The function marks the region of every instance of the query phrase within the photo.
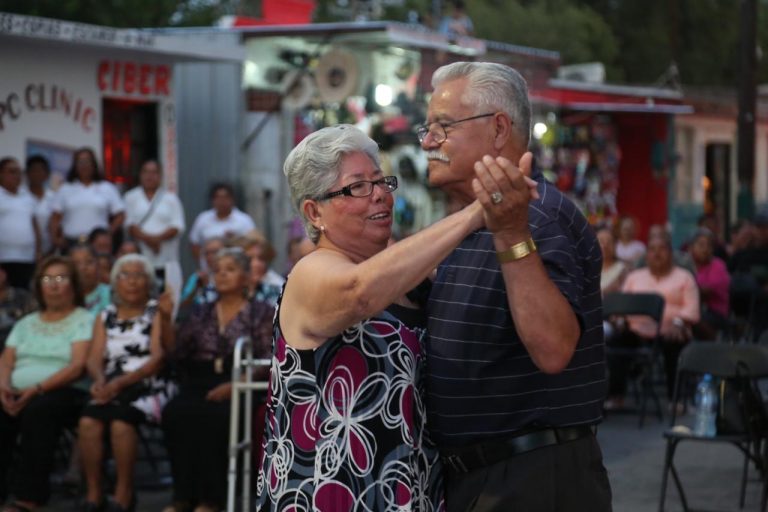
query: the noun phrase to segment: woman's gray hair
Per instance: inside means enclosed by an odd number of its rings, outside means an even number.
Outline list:
[[[241,247],[224,247],[216,253],[215,260],[217,262],[221,259],[227,257],[232,258],[235,262],[246,274],[250,273],[250,259]]]
[[[463,78],[468,79],[468,86],[464,95],[461,99],[463,104],[474,108],[477,114],[487,113],[479,110],[492,110],[501,111],[507,114],[513,122],[516,130],[522,137],[527,147],[530,140],[531,126],[531,108],[526,81],[519,72],[512,68],[503,64],[484,62],[457,62],[437,68],[432,77],[432,89],[445,82]]]
[[[365,153],[371,160],[377,169],[381,167],[377,144],[359,129],[351,125],[337,125],[319,130],[307,136],[290,152],[284,164],[283,171],[287,178],[293,205],[301,217],[308,237],[314,242],[318,241],[320,233],[305,216],[302,207],[303,200],[317,198],[328,191],[338,179],[342,158],[351,153]]]
[[[110,283],[113,293],[113,298],[116,303],[120,300],[117,294],[117,282],[124,266],[127,264],[138,263],[142,265],[143,270],[147,277],[148,290],[150,297],[154,297],[157,292],[157,283],[155,273],[155,269],[146,257],[140,254],[132,254],[123,255],[118,259],[114,263],[110,273]]]

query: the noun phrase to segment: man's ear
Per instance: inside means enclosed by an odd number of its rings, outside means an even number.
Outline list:
[[[313,199],[305,199],[302,204],[302,209],[305,216],[315,228],[319,230],[322,223],[322,217],[319,206],[319,202]]]
[[[509,117],[504,112],[499,112],[494,115],[493,121],[495,133],[494,138],[494,148],[499,152],[507,145],[509,140],[513,135],[513,124]]]

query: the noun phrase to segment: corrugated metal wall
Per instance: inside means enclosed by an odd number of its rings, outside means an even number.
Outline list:
[[[241,141],[244,100],[241,91],[241,63],[185,63],[175,65],[174,85],[176,94],[178,156],[178,194],[185,208],[188,231],[199,213],[209,208],[208,189],[213,182],[224,181],[232,183],[238,192],[238,207],[245,208],[241,176],[243,164],[239,146]],[[182,264],[186,276],[194,270],[187,237],[185,235],[182,245]]]

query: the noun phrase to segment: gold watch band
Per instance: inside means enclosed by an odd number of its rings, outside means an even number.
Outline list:
[[[523,258],[536,251],[537,249],[534,239],[530,238],[527,240],[515,244],[505,251],[497,251],[497,258],[500,263],[505,263],[515,261]]]

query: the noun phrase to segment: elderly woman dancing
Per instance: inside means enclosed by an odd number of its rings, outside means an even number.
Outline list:
[[[436,265],[467,235],[483,226],[483,208],[476,202],[419,233],[387,248],[392,229],[393,192],[397,187],[397,178],[382,175],[376,143],[352,125],[341,125],[320,130],[305,138],[289,155],[284,166],[292,198],[317,249],[296,264],[286,285],[277,314],[262,467],[258,478],[259,510],[383,510],[395,505],[404,510],[430,511],[443,509],[442,487],[437,451],[427,435],[425,411],[421,390],[424,353],[418,333],[423,322],[419,314],[403,314],[410,302],[403,296],[426,279]]]

